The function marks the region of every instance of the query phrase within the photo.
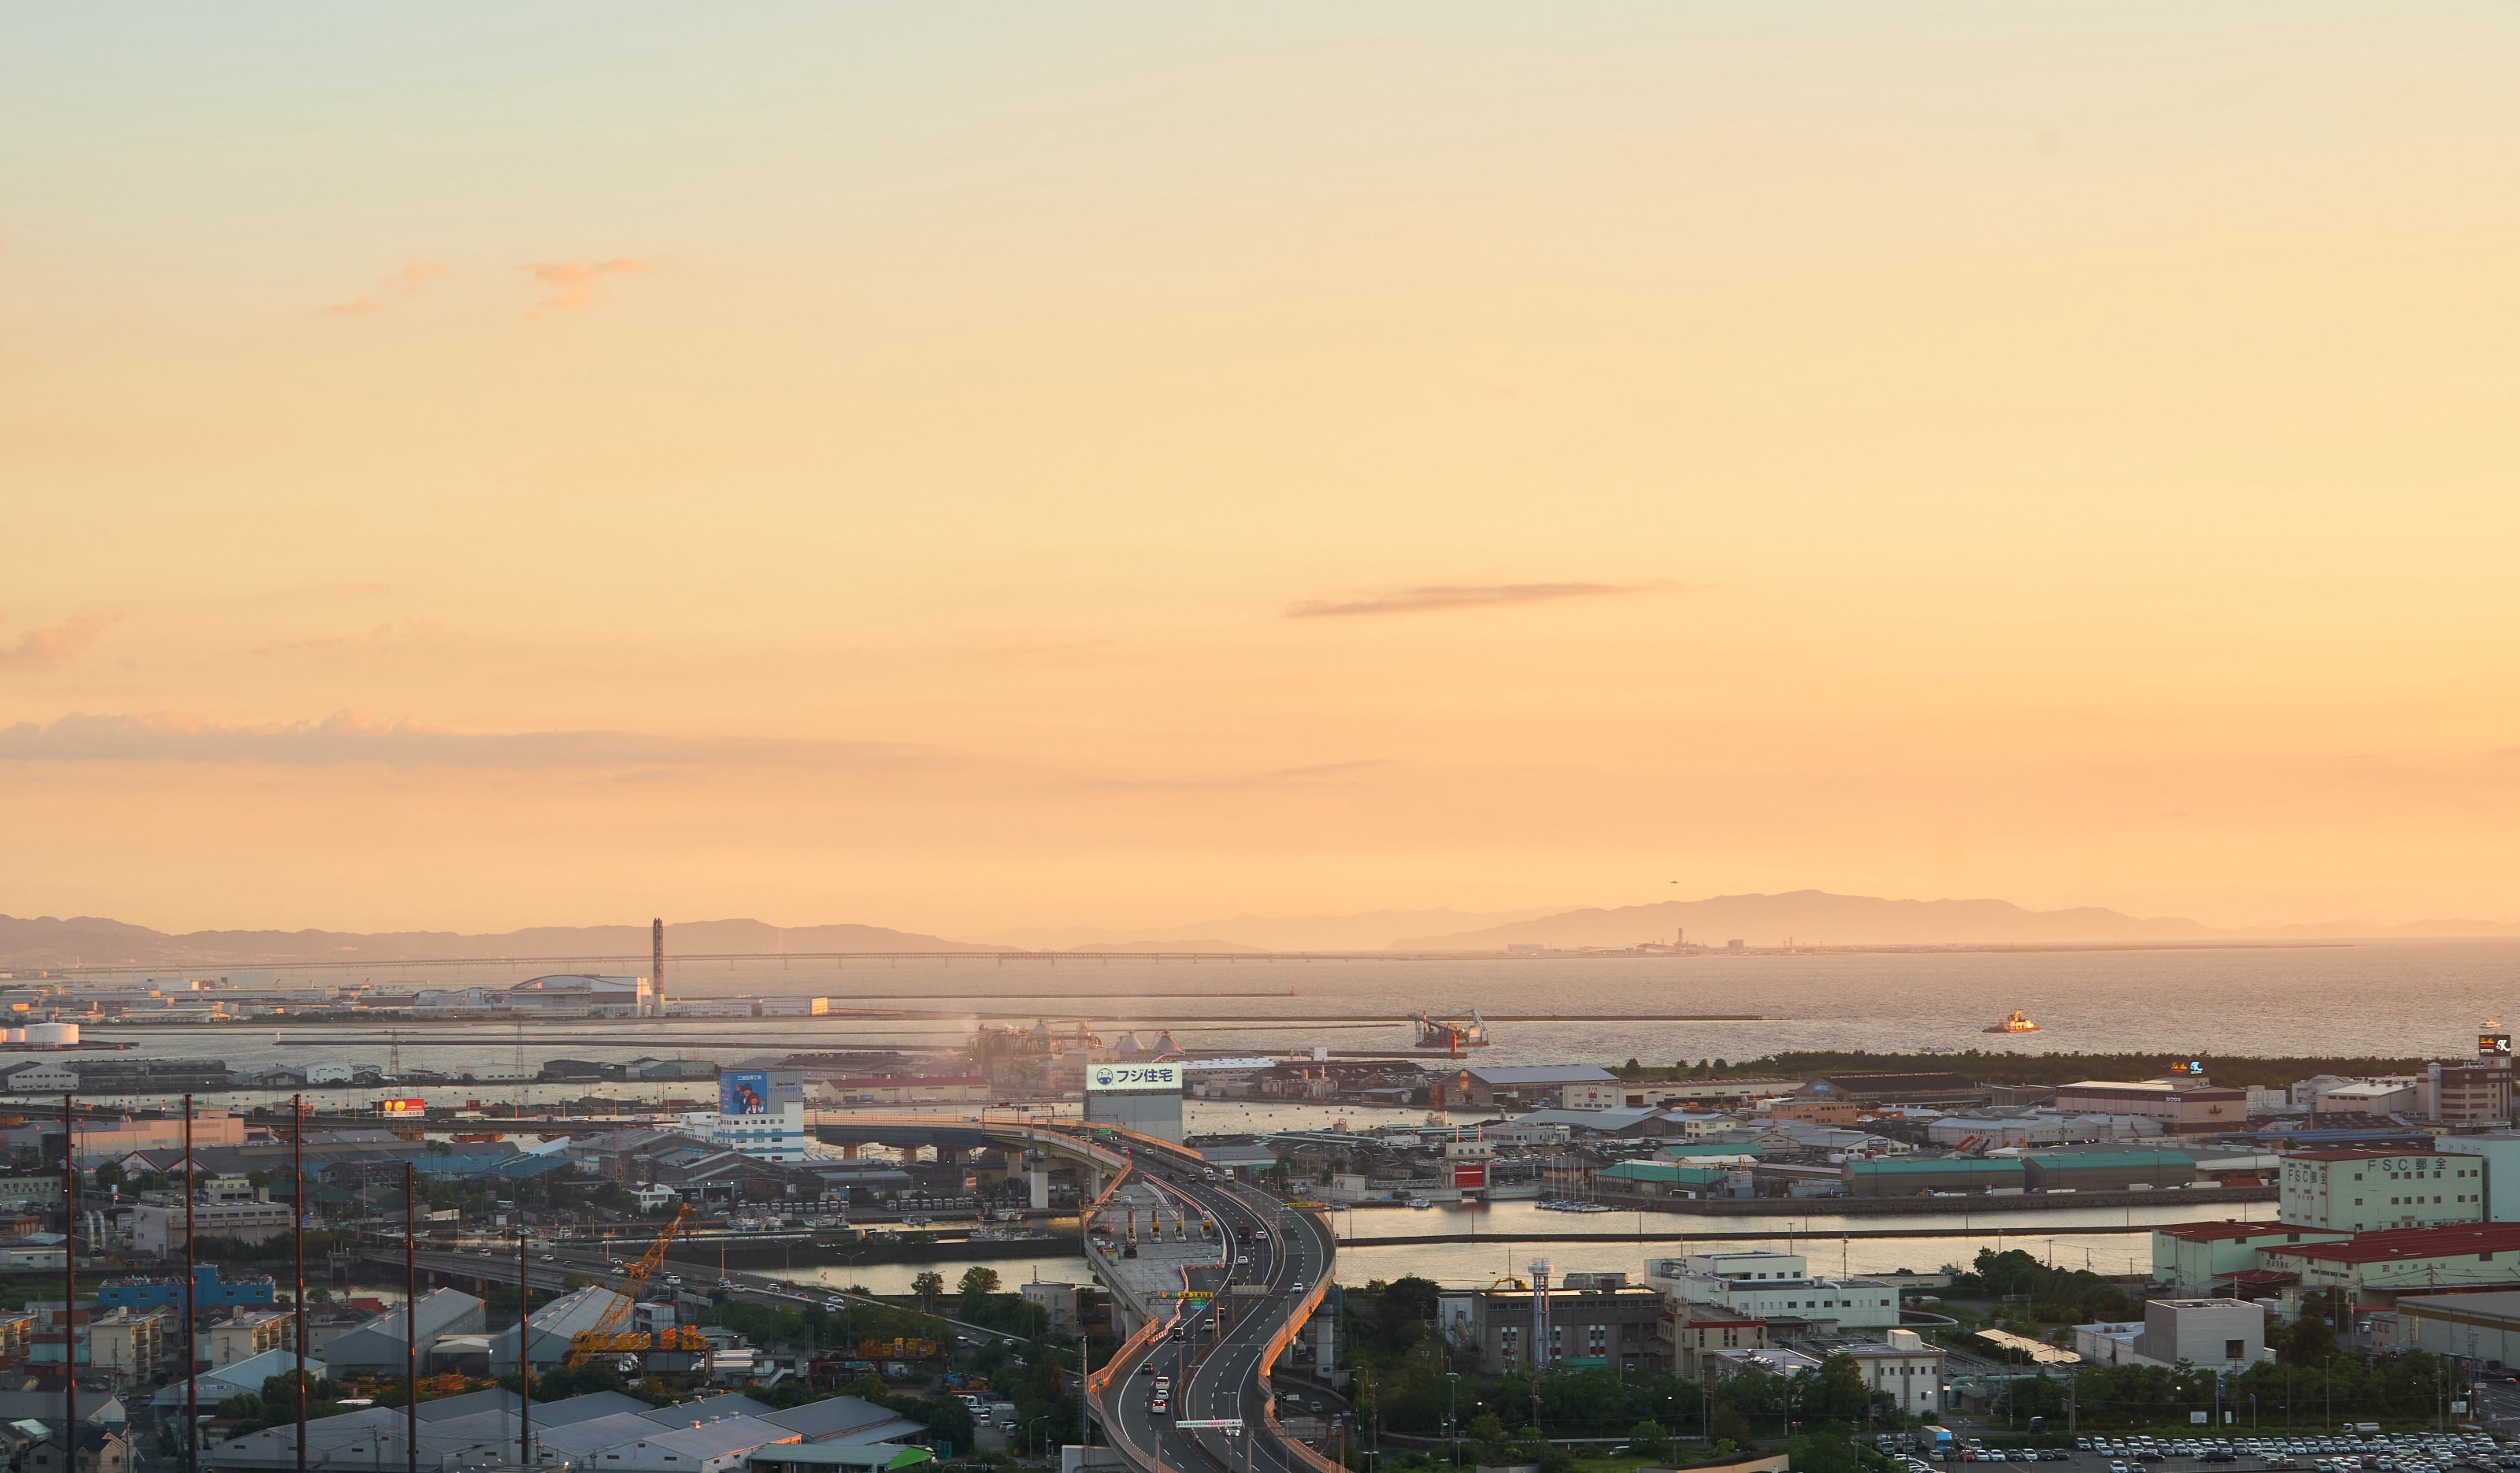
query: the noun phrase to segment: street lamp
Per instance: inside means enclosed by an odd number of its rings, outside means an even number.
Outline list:
[[[1448,1389],[1448,1410],[1447,1425],[1453,1444],[1453,1462],[1457,1469],[1460,1465],[1460,1432],[1458,1420],[1458,1389],[1462,1374],[1457,1371],[1447,1371]]]

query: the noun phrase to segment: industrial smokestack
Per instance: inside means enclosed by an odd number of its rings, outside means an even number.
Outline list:
[[[653,918],[652,922],[652,995],[656,1012],[662,1014],[665,1003],[665,991],[663,924],[661,918]]]

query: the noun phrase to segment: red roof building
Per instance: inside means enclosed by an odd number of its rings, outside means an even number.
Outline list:
[[[2494,1222],[2365,1232],[2346,1240],[2261,1248],[2261,1267],[2269,1271],[2298,1273],[2304,1293],[2333,1288],[2346,1290],[2359,1301],[2393,1299],[2397,1294],[2520,1285],[2520,1223]]]

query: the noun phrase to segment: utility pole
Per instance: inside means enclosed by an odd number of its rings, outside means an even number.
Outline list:
[[[195,1244],[194,1097],[190,1093],[184,1096],[185,1295],[185,1361],[187,1416],[183,1443],[186,1473],[193,1473],[198,1466],[197,1448],[199,1431],[198,1377],[201,1368],[197,1352],[197,1258]]]
[[[76,1264],[78,1237],[77,1174],[74,1148],[74,1095],[65,1091],[63,1109],[66,1231],[65,1242],[65,1413],[63,1437],[70,1473],[74,1473],[78,1424],[75,1351],[77,1310]]]
[[[406,1226],[406,1372],[405,1379],[406,1408],[407,1473],[418,1473],[417,1359],[416,1186],[414,1164],[408,1158],[405,1162]]]
[[[517,1229],[519,1301],[518,1362],[520,1417],[519,1461],[529,1467],[532,1462],[530,1451],[530,1384],[529,1335],[530,1288],[527,1240],[522,1214],[522,1195],[520,1187],[516,1225]]]
[[[295,1473],[307,1473],[308,1455],[306,1368],[308,1342],[304,1263],[304,1241],[306,1198],[302,1160],[302,1132],[304,1114],[301,1095],[292,1095],[292,1148],[295,1354],[294,1358]]]

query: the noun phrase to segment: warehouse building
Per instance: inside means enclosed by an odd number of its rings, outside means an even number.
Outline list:
[[[1563,1096],[1566,1086],[1579,1084],[1619,1086],[1616,1075],[1597,1064],[1569,1065],[1497,1066],[1465,1069],[1435,1077],[1432,1103],[1440,1107],[1483,1110],[1510,1106],[1554,1107]]]
[[[2195,1159],[2183,1151],[2164,1148],[2137,1148],[2112,1150],[2026,1152],[2021,1157],[2027,1189],[2039,1191],[2107,1191],[2138,1186],[2148,1188],[2181,1187],[2197,1178]]]
[[[1455,1353],[1474,1362],[1481,1374],[1494,1375],[1540,1367],[1647,1369],[1664,1360],[1661,1322],[1666,1310],[1663,1295],[1653,1288],[1626,1286],[1623,1274],[1567,1274],[1564,1286],[1551,1289],[1548,1296],[1548,1342],[1534,1347],[1535,1290],[1529,1286],[1446,1293],[1439,1298],[1439,1320]]]
[[[2298,1152],[2284,1159],[2279,1178],[2279,1218],[2285,1222],[2347,1232],[2418,1228],[2485,1220],[2485,1162],[2478,1157],[2436,1150],[2335,1149]]]
[[[2028,1170],[2018,1158],[1932,1157],[1906,1157],[1847,1160],[1840,1170],[1845,1193],[1856,1196],[1911,1196],[1941,1193],[1979,1193],[2025,1190],[2028,1182]]]
[[[2132,1082],[2087,1081],[2059,1087],[2054,1101],[2055,1109],[2068,1114],[2098,1114],[2146,1118],[2158,1122],[2165,1133],[2208,1133],[2247,1128],[2247,1091],[2243,1088],[2213,1086],[2201,1078],[2181,1077]]]
[[[2236,1275],[2262,1270],[2261,1253],[2265,1248],[2339,1241],[2351,1235],[2276,1222],[2226,1220],[2159,1226],[2152,1230],[2152,1279],[2180,1293],[2197,1295],[2214,1293]]]
[[[2400,1294],[2428,1293],[2447,1288],[2520,1288],[2520,1223],[2481,1223],[2438,1227],[2365,1232],[2338,1241],[2261,1247],[2260,1258],[2265,1270],[2299,1275],[2298,1295],[2340,1289],[2358,1304],[2385,1304]]]
[[[2473,1363],[2520,1364],[2520,1290],[2440,1295],[2406,1295],[2397,1300],[2394,1349],[2421,1351]]]
[[[1699,1199],[1749,1194],[1732,1188],[1733,1171],[1721,1167],[1637,1161],[1618,1163],[1594,1174],[1598,1194],[1606,1199],[1647,1202],[1674,1199]],[[1749,1179],[1744,1174],[1742,1183],[1746,1189]]]

